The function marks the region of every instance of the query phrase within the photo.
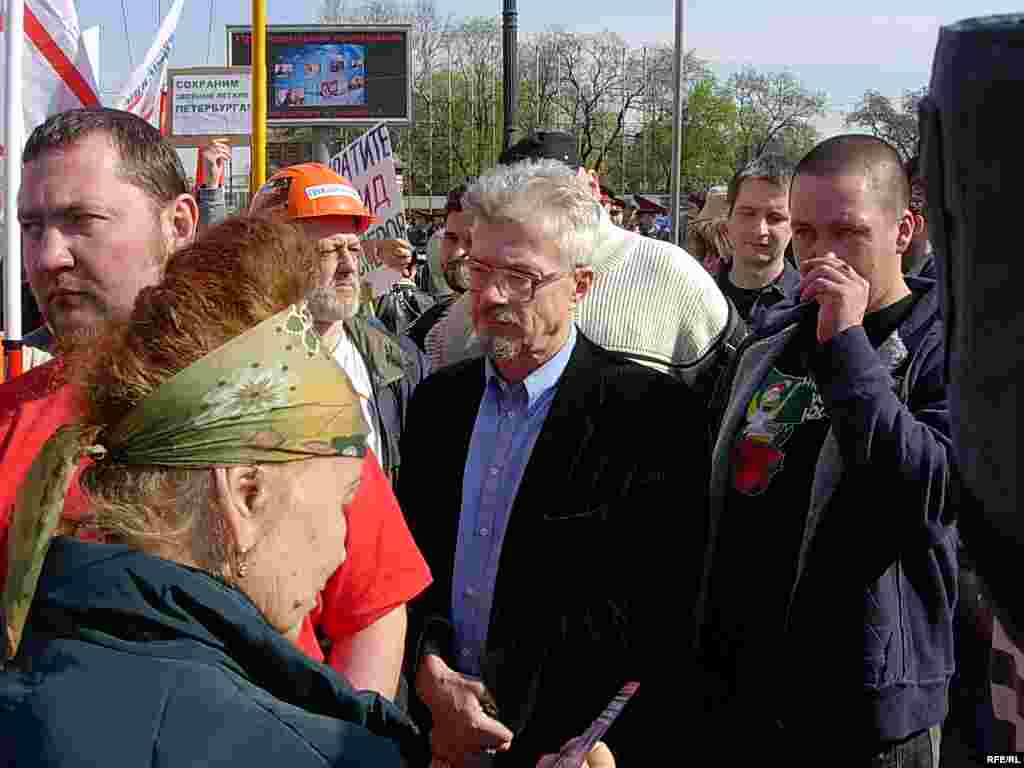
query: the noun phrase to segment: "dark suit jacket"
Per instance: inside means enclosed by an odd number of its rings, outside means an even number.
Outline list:
[[[502,550],[484,664],[485,682],[496,697],[500,718],[516,735],[503,763],[534,766],[538,754],[557,751],[564,742],[584,731],[625,681],[640,680],[641,690],[605,738],[623,765],[636,764],[626,755],[651,753],[653,734],[639,732],[656,700],[656,687],[674,665],[680,649],[655,654],[655,637],[670,635],[678,620],[689,628],[702,554],[708,466],[706,404],[678,381],[608,353],[580,335],[526,469],[512,510]],[[432,651],[452,665],[451,594],[464,469],[485,380],[483,359],[475,359],[438,371],[422,383],[412,398],[402,442],[403,468],[397,491],[414,536],[436,580],[410,607],[410,661]]]

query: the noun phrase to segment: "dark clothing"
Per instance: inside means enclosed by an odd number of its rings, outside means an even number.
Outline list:
[[[957,768],[968,765],[984,765],[986,754],[1013,751],[1014,739],[1003,737],[1002,724],[996,722],[992,696],[994,616],[990,600],[978,574],[977,568],[961,540],[958,544],[959,573],[958,578],[959,596],[954,627],[956,670],[950,685],[950,713],[943,727],[942,754],[944,768]],[[1010,677],[1014,681],[1018,678],[1015,672]]]
[[[784,300],[794,297],[801,280],[798,270],[784,261],[784,268],[773,282],[759,289],[745,289],[735,286],[729,278],[729,269],[725,268],[718,275],[717,282],[724,295],[733,303],[742,319],[750,326],[756,325],[766,310]]]
[[[460,294],[453,293],[438,297],[434,305],[421,314],[406,331],[406,335],[411,339],[422,352],[426,353],[426,337],[429,332],[447,313]]]
[[[918,297],[893,306],[820,346],[816,339],[817,305],[788,302],[768,315],[754,338],[743,345],[713,459],[711,532],[698,636],[698,662],[708,677],[706,694],[697,707],[708,714],[710,734],[743,721],[781,750],[787,739],[833,738],[841,728],[844,743],[857,744],[864,756],[876,754],[942,722],[946,713],[947,685],[953,670],[952,619],[956,597],[955,532],[950,494],[953,483],[938,304],[932,282],[907,280]],[[793,496],[766,496],[776,484]],[[804,433],[803,449],[789,450]],[[733,505],[743,495],[746,506]]]
[[[661,653],[662,609],[684,623],[690,615],[699,574],[708,451],[702,427],[707,407],[684,384],[600,349],[580,333],[515,496],[502,549],[482,666],[485,685],[495,694],[500,719],[515,733],[510,753],[498,756],[498,765],[534,766],[539,754],[556,751],[590,724],[626,680],[641,680],[640,691],[605,737],[622,766],[645,763],[655,736],[652,721],[669,660]],[[417,542],[435,577],[435,583],[410,605],[410,659],[436,652],[452,666],[452,585],[467,455],[485,385],[484,360],[475,358],[431,374],[414,395],[402,447],[407,464],[398,483],[398,496]],[[687,438],[671,447],[639,429],[661,423],[667,415],[687,425]],[[666,514],[683,529],[679,536],[660,536]],[[670,579],[651,575],[671,561]],[[681,493],[686,495],[684,511],[678,507]]]
[[[964,20],[940,29],[928,92],[920,103],[921,161],[929,209],[928,232],[935,251],[935,265],[946,324],[949,393],[957,466],[965,485],[980,502],[975,510],[961,517],[960,532],[975,558],[999,619],[1019,649],[1024,647],[1024,602],[1020,590],[1020,565],[1024,551],[1024,518],[1021,514],[1021,382],[1024,378],[1024,305],[1019,296],[1024,279],[1024,263],[1006,252],[1017,233],[1018,204],[1014,194],[1024,169],[1024,155],[1018,151],[1021,132],[1015,120],[1007,120],[1003,105],[1019,94],[1021,69],[1024,58],[1024,15],[1018,13]]]
[[[426,765],[425,743],[405,716],[378,694],[356,692],[329,667],[312,661],[268,624],[247,596],[204,573],[124,547],[56,538],[47,557],[21,647],[13,663],[0,674],[0,766],[104,767],[173,766],[287,766]]]

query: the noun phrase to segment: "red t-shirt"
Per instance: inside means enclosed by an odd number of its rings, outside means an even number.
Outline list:
[[[372,453],[363,464],[361,485],[347,511],[347,559],[325,586],[316,609],[304,620],[299,645],[312,659],[325,660],[315,634],[315,627],[334,642],[345,640],[420,593],[432,582],[430,572],[410,533],[390,484]],[[60,364],[57,359],[0,385],[0,589],[6,577],[8,524],[18,490],[39,451],[59,427],[75,419],[72,389],[54,380]],[[81,518],[88,504],[78,485],[77,473],[65,502],[64,517],[71,519]]]

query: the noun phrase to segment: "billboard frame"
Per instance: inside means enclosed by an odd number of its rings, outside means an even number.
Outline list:
[[[411,42],[412,24],[371,24],[367,25],[349,24],[336,25],[310,24],[284,24],[282,25],[267,25],[268,43],[267,47],[268,57],[270,51],[269,36],[275,33],[283,33],[314,34],[328,32],[365,32],[404,33],[406,49],[406,108],[404,116],[392,118],[379,117],[303,119],[278,118],[267,120],[267,125],[273,127],[311,127],[320,126],[358,128],[371,128],[380,123],[384,123],[389,127],[411,127],[414,123],[413,78],[412,46]],[[247,66],[234,64],[232,60],[232,33],[252,33],[252,25],[226,25],[226,52],[227,66]]]
[[[249,133],[243,134],[231,134],[221,133],[206,135],[186,135],[174,133],[174,77],[192,75],[218,77],[230,77],[234,75],[243,74],[250,76],[250,94],[252,89],[251,67],[241,65],[230,67],[206,66],[168,69],[167,82],[168,91],[167,96],[169,115],[167,141],[176,147],[198,147],[214,139],[222,139],[231,146],[251,146],[251,117]]]

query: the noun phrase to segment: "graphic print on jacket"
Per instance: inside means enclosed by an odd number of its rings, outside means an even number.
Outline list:
[[[766,492],[777,474],[784,468],[786,453],[783,449],[802,424],[827,420],[823,401],[811,376],[792,376],[784,374],[777,368],[773,368],[750,401],[745,420],[733,447],[733,491],[746,496],[759,496]]]

